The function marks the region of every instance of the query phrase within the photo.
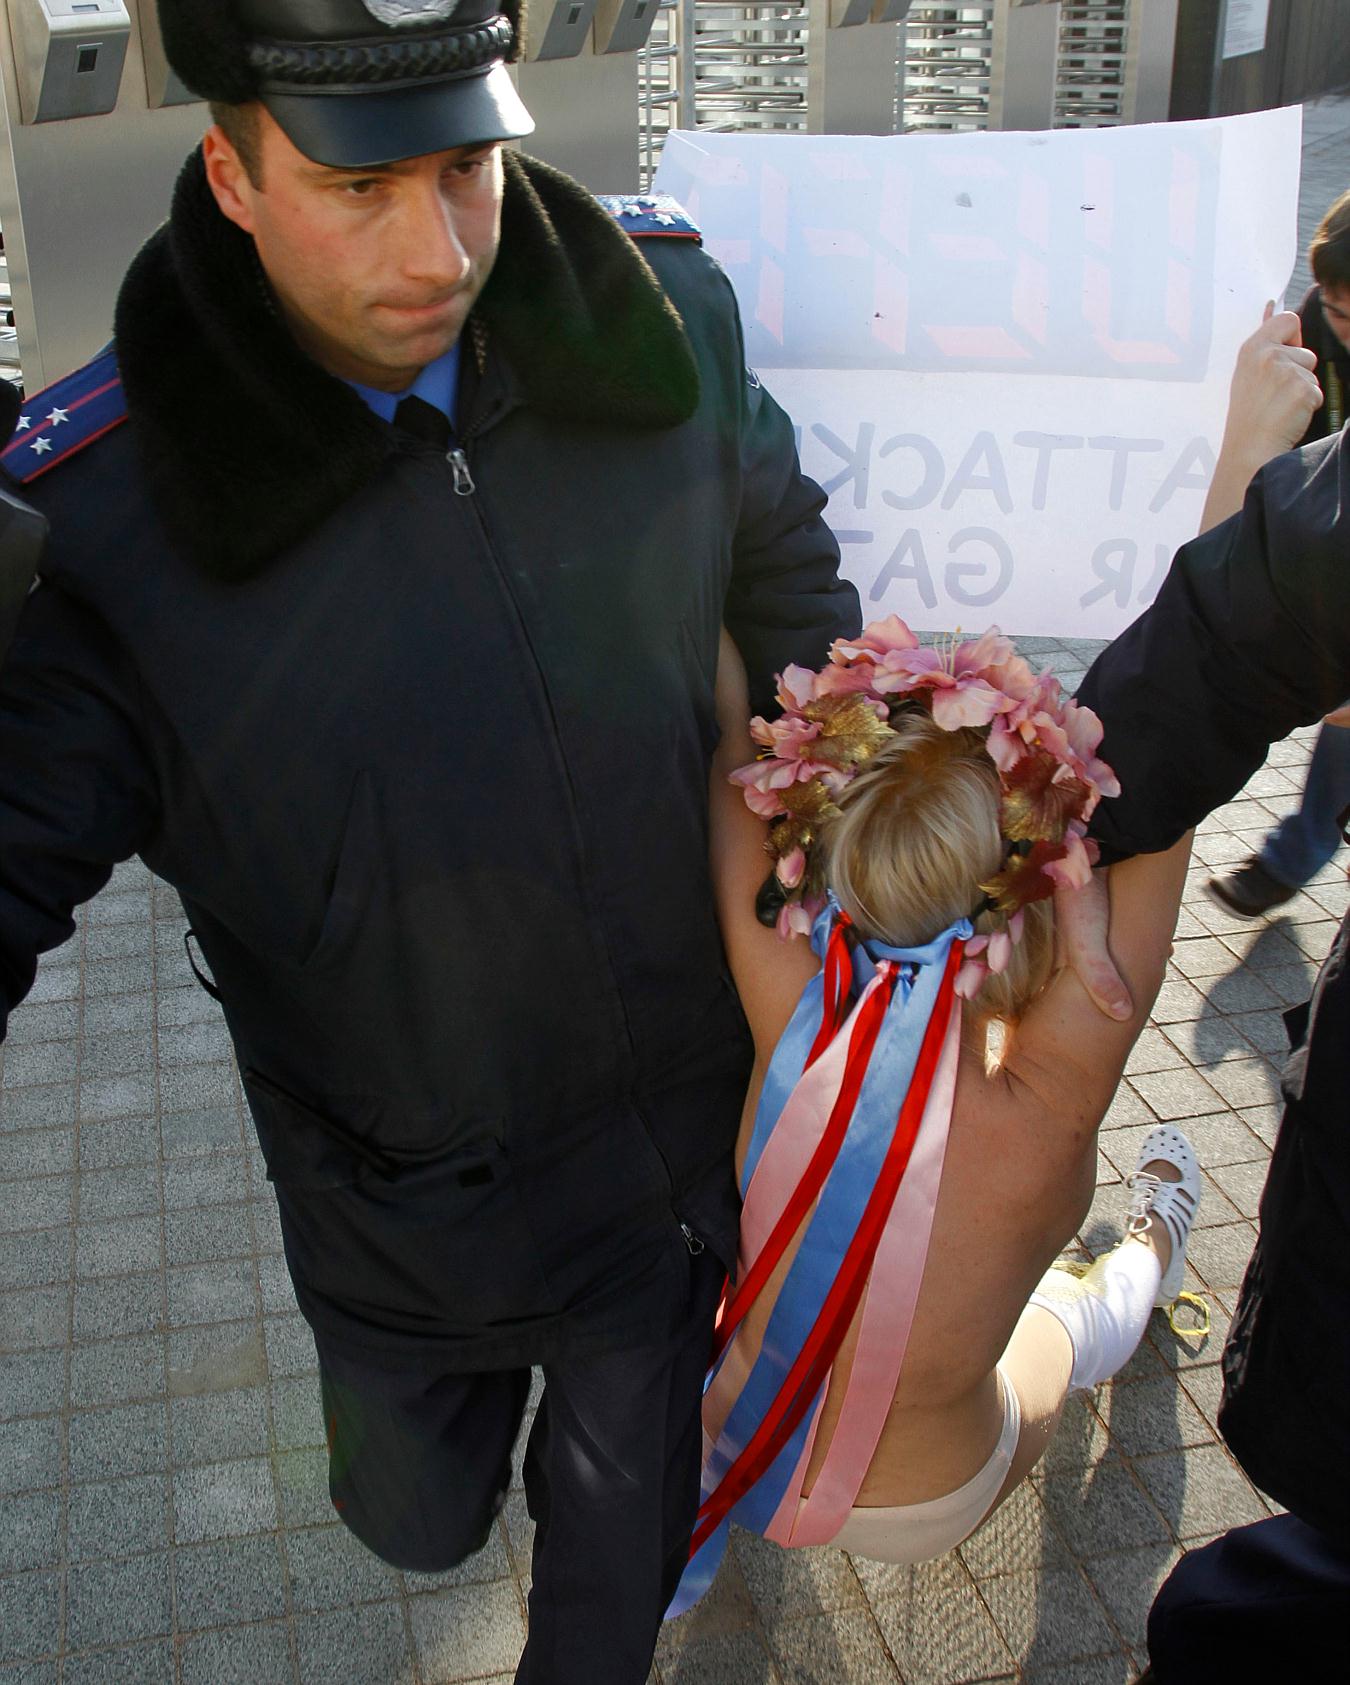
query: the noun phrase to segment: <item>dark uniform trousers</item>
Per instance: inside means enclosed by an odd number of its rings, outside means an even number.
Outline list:
[[[516,1675],[517,1685],[644,1685],[661,1622],[684,1568],[697,1507],[702,1444],[700,1408],[715,1311],[725,1271],[710,1250],[692,1259],[687,1319],[675,1337],[657,1343],[545,1365],[543,1394],[526,1447],[524,1478],[528,1510],[536,1525],[528,1642]],[[528,1368],[462,1376],[384,1367],[329,1346],[317,1333],[330,1457],[330,1494],[341,1519],[372,1551],[398,1568],[442,1572],[484,1546],[510,1485],[512,1455],[531,1383]]]
[[[1164,1583],[1149,1613],[1147,1635],[1152,1678],[1159,1685],[1197,1685],[1211,1680],[1233,1685],[1300,1685],[1350,1677],[1350,1550],[1287,1513],[1230,1531],[1203,1548],[1186,1554]]]

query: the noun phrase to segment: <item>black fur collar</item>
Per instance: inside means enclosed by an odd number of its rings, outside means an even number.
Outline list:
[[[125,278],[116,309],[115,339],[129,410],[158,510],[175,538],[196,561],[218,577],[243,579],[257,572],[371,479],[396,447],[395,435],[345,383],[329,375],[297,348],[275,307],[250,238],[221,215],[208,188],[199,150],[188,160],[176,189],[170,218],[138,254]],[[696,364],[680,318],[632,241],[578,183],[535,160],[508,153],[501,250],[474,315],[485,325],[491,354],[504,356],[523,402],[556,419],[656,429],[676,426],[695,412],[699,390]]]

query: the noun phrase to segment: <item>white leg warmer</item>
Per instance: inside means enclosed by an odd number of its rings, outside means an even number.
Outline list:
[[[1127,1361],[1141,1340],[1155,1301],[1162,1271],[1152,1248],[1128,1239],[1098,1258],[1080,1278],[1055,1267],[1047,1271],[1029,1301],[1054,1314],[1067,1331],[1075,1354],[1069,1389],[1090,1389],[1113,1374]]]

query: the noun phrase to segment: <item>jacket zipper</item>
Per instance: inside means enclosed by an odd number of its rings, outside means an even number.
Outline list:
[[[689,1253],[693,1257],[697,1257],[703,1254],[706,1249],[704,1241],[693,1231],[687,1223],[680,1221],[679,1226]]]
[[[480,502],[472,505],[480,536],[497,578],[514,614],[521,635],[529,654],[548,713],[552,731],[554,749],[569,796],[574,842],[584,884],[586,852],[575,784],[563,745],[552,695],[515,591],[497,556]],[[479,429],[471,424],[444,455],[451,470],[453,491],[458,497],[471,498],[476,490],[465,448],[474,441]],[[597,920],[592,919],[592,925],[610,970],[615,998],[624,1027],[631,1070],[635,1063],[636,1047],[631,1024],[610,949]],[[693,1253],[695,1244],[702,1251],[702,1242],[686,1232],[686,1242]]]

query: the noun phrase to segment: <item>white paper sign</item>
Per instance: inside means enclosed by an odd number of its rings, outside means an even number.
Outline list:
[[[1267,32],[1269,0],[1227,0],[1221,56],[1226,60],[1265,50]]]
[[[830,492],[829,518],[868,618],[896,611],[918,629],[1005,627],[1025,634],[1112,637],[1154,597],[1174,550],[1196,531],[1220,436],[1236,349],[1287,284],[1294,258],[1302,112],[1297,107],[1212,121],[1048,132],[852,137],[672,133],[654,187],[683,201],[734,284],[744,321],[748,360],[798,424],[803,467]]]

